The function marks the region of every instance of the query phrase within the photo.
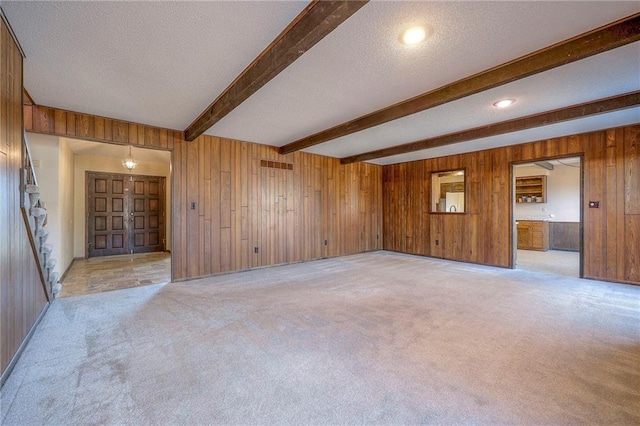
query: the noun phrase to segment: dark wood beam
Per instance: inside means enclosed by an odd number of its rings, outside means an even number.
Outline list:
[[[192,141],[229,113],[301,56],[366,4],[369,0],[359,1],[346,0],[342,1],[325,1],[313,0],[285,29],[224,91],[185,131],[186,141]]]
[[[463,142],[510,133],[553,124],[633,107],[640,104],[640,91],[636,91],[625,94],[595,101],[576,105],[501,122],[478,127],[462,131],[425,139],[405,144],[347,157],[341,159],[341,164],[347,164],[408,153]]]
[[[279,148],[279,154],[286,154],[360,131],[459,99],[573,62],[640,40],[640,13],[639,13],[532,53],[514,60],[396,104],[287,144]]]

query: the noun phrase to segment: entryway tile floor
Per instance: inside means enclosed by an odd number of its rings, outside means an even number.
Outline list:
[[[57,297],[69,297],[155,284],[168,283],[171,279],[171,256],[169,252],[157,252],[153,253],[97,257],[86,259],[75,259],[67,275],[62,282],[62,288]]]

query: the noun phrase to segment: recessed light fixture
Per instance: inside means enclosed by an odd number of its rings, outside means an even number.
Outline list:
[[[504,100],[500,100],[493,103],[493,106],[499,108],[505,108],[511,105],[515,102],[515,99],[502,99]]]
[[[409,46],[418,44],[424,40],[427,36],[427,31],[425,27],[421,26],[414,26],[409,28],[402,33],[400,37],[400,41],[404,44]]]

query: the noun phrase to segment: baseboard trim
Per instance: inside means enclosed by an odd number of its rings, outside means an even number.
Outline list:
[[[320,260],[336,258],[360,254],[381,251],[385,250],[381,248],[379,249],[365,250],[360,252],[345,254],[344,255],[328,256],[317,258],[296,261],[260,266],[221,272],[201,276],[182,278],[173,278],[173,269],[171,283],[181,283],[201,279],[237,273],[252,271],[263,269],[290,265],[311,262]]]
[[[61,283],[62,283],[68,274],[76,260],[81,259],[79,258],[73,258],[72,260],[64,272],[61,276],[58,281]]]
[[[4,384],[6,380],[10,375],[23,352],[41,321],[47,312],[52,302],[48,302],[43,308],[41,312],[33,325],[23,340],[15,354],[5,369],[0,377],[0,389]]]

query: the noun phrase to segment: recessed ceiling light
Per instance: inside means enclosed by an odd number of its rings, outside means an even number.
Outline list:
[[[427,34],[425,27],[421,26],[414,26],[404,31],[401,35],[400,40],[403,44],[408,45],[415,45],[421,42],[426,38]]]
[[[493,103],[493,106],[499,108],[505,108],[511,105],[515,102],[515,99],[502,99],[504,100],[500,100]]]

